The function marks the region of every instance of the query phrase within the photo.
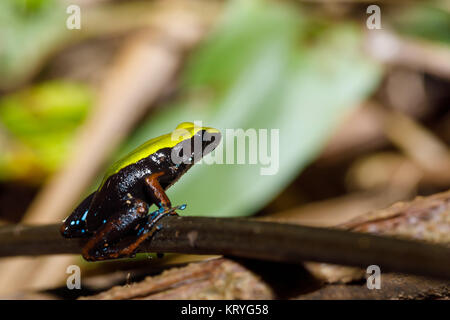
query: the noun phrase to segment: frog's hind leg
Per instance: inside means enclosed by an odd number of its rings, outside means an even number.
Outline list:
[[[144,179],[148,191],[150,195],[153,202],[156,203],[159,208],[164,208],[164,210],[169,210],[171,207],[171,203],[169,199],[161,185],[158,179],[166,173],[164,172],[158,172],[147,176]]]
[[[127,257],[134,253],[142,242],[150,238],[159,230],[159,226],[157,226],[158,221],[165,216],[170,215],[177,215],[176,210],[178,209],[183,210],[187,205],[172,207],[171,203],[164,190],[159,183],[159,178],[164,175],[164,172],[157,172],[145,177],[145,182],[152,199],[155,202],[159,209],[148,216],[148,219],[139,224],[137,234],[138,238],[133,242],[104,249],[105,252],[109,251],[109,256],[114,258]]]
[[[125,245],[117,246],[103,249],[109,252],[110,257],[117,258],[130,256],[135,252],[141,243],[147,239],[152,237],[159,229],[157,225],[158,221],[165,216],[170,215],[177,215],[176,210],[178,209],[183,210],[187,205],[172,207],[171,203],[164,190],[159,182],[159,177],[164,176],[164,172],[157,172],[148,176],[144,179],[151,197],[160,210],[158,210],[150,214],[147,220],[139,225],[137,234],[138,238],[134,241]]]
[[[148,216],[137,219],[134,228],[137,232],[138,238],[127,242],[122,241],[113,245],[107,245],[99,246],[93,255],[86,255],[83,249],[83,256],[87,260],[95,261],[109,259],[128,257],[132,256],[136,251],[140,244],[147,239],[152,237],[160,228],[157,224],[162,217],[169,215],[177,215],[175,210],[179,209],[183,210],[186,206],[184,205],[165,210],[158,210]]]
[[[85,259],[89,261],[94,261],[117,258],[114,248],[123,236],[128,234],[134,229],[138,230],[139,226],[147,220],[148,204],[141,200],[133,198],[127,199],[127,206],[117,212],[112,216],[101,226],[84,246],[82,250],[82,254]]]
[[[143,241],[151,237],[157,231],[156,224],[161,218],[169,214],[176,214],[175,210],[181,207],[172,208],[169,200],[164,190],[159,183],[159,178],[164,176],[164,172],[156,172],[144,178],[148,191],[152,201],[157,204],[159,210],[154,212],[148,217],[144,216],[134,208],[137,204],[132,204],[125,212],[121,211],[109,220],[97,231],[92,239],[88,241],[83,249],[83,256],[86,260],[93,261],[118,258],[131,256]],[[138,238],[130,243],[118,243],[121,237],[133,228],[136,229]],[[144,202],[129,195],[128,201],[139,203],[144,203]],[[148,212],[147,204],[145,203],[146,212]]]
[[[62,235],[67,238],[77,238],[84,237],[88,236],[92,234],[89,230],[86,225],[86,218],[88,214],[89,208],[93,198],[97,192],[94,192],[87,197],[86,197],[67,219],[63,223],[60,229]]]
[[[105,252],[109,252],[109,257],[115,258],[128,257],[134,254],[142,242],[148,239],[153,237],[156,232],[160,230],[160,226],[157,224],[162,217],[169,215],[177,215],[175,209],[184,209],[185,205],[181,205],[183,206],[179,206],[164,210],[160,210],[156,211],[147,218],[145,222],[141,223],[138,228],[138,238],[131,243],[123,244],[120,246],[116,246],[105,249]]]

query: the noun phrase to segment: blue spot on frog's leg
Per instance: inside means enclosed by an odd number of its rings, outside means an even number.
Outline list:
[[[157,211],[152,211],[154,212],[150,213],[150,216],[153,220],[155,218],[160,211],[159,210],[155,210]]]
[[[86,210],[83,215],[81,219],[83,221],[85,221],[88,213],[88,210]]]

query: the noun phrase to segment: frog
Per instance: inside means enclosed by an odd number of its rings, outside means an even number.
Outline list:
[[[95,261],[134,257],[139,246],[146,240],[151,239],[161,227],[160,220],[164,217],[170,215],[178,215],[177,210],[183,210],[186,205],[172,207],[171,202],[166,193],[167,189],[175,183],[196,163],[220,144],[221,138],[221,132],[215,128],[199,126],[191,122],[182,122],[172,132],[149,140],[113,164],[106,172],[98,188],[84,199],[63,222],[60,229],[61,235],[66,238],[87,238],[81,250],[82,257],[88,261]],[[156,210],[150,213],[151,205],[156,205]]]

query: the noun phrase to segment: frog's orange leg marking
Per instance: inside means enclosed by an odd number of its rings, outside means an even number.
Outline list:
[[[167,209],[171,208],[171,203],[165,192],[165,191],[161,186],[158,180],[159,177],[164,175],[166,173],[162,172],[158,172],[145,177],[145,181],[150,190],[155,201],[159,208],[160,207],[164,207],[162,208]]]

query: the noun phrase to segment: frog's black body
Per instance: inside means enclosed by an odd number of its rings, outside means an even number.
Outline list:
[[[198,153],[194,146],[195,139],[201,138],[206,130],[202,130],[189,139],[185,140],[170,148],[162,148],[136,162],[122,168],[118,172],[107,177],[98,190],[87,197],[64,222],[61,228],[62,235],[66,237],[90,237],[83,250],[83,257],[87,260],[99,260],[129,256],[133,254],[141,242],[152,235],[155,229],[156,222],[165,215],[176,212],[171,208],[170,202],[164,191],[173,184],[193,165],[194,161],[201,158],[206,147],[213,149],[220,141],[220,134],[216,135],[213,141],[202,141],[201,154],[194,154],[194,150]],[[136,234],[139,238],[131,244],[120,244],[122,236]],[[174,152],[183,156],[184,162],[176,164],[171,160]],[[149,207],[154,203],[161,209],[150,216],[147,215]],[[192,153],[183,155],[185,144],[191,144]]]
[[[127,207],[126,201],[129,199],[129,194],[135,198],[145,200],[149,206],[155,203],[156,199],[152,199],[148,192],[144,177],[157,173],[164,172],[159,181],[161,187],[165,190],[179,179],[188,168],[184,170],[177,169],[175,172],[169,163],[171,150],[167,148],[160,151],[120,170],[118,173],[111,176],[106,180],[103,187],[96,194],[92,199],[90,206],[91,213],[86,221],[86,232],[90,232],[95,231],[112,212],[119,211]],[[186,167],[188,165],[182,164]]]

